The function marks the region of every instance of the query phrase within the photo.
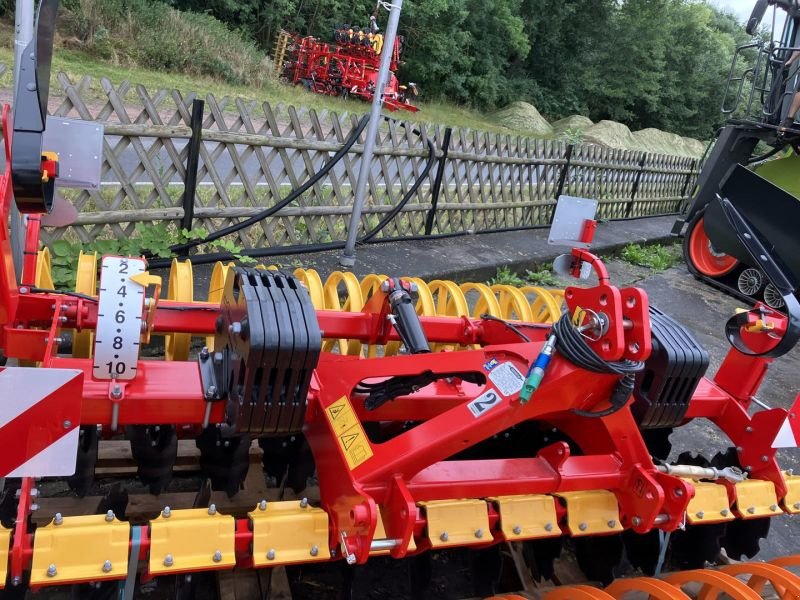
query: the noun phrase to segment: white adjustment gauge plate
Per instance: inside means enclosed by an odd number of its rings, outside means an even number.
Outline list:
[[[93,375],[95,379],[108,380],[132,380],[136,375],[140,346],[142,318],[145,294],[144,286],[131,280],[131,277],[145,272],[146,267],[144,259],[107,256],[102,259],[100,279],[98,315],[94,352]]]

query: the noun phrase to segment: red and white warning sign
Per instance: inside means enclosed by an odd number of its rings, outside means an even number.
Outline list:
[[[800,447],[800,419],[798,416],[800,409],[800,395],[798,395],[793,406],[789,410],[785,419],[780,428],[772,445],[772,448],[795,448]]]
[[[0,370],[0,477],[66,476],[74,474],[79,438],[80,413],[83,388],[83,371],[63,369],[8,367]]]

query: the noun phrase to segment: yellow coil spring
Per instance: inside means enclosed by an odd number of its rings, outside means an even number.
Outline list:
[[[478,317],[487,314],[510,321],[521,321],[535,323],[551,323],[560,317],[564,298],[563,290],[529,286],[519,288],[508,285],[490,285],[476,282],[458,283],[447,280],[435,280],[428,282],[416,277],[402,277],[418,286],[416,310],[420,316]],[[293,275],[306,286],[315,309],[358,313],[388,276],[379,274],[370,274],[359,280],[353,273],[341,271],[332,272],[324,282],[316,270],[297,268]],[[167,299],[188,302],[194,302],[194,286],[191,262],[174,259],[170,269]],[[96,295],[97,273],[97,255],[80,253],[75,291],[90,295]],[[341,354],[375,356],[379,350],[375,347],[365,347],[359,340],[337,339],[325,339],[322,348],[329,352],[335,348]],[[167,360],[188,360],[192,335],[175,333],[165,335],[165,353]],[[218,262],[214,266],[210,280],[207,301],[216,304],[221,301],[225,279],[235,264]],[[36,272],[36,286],[53,288],[49,251],[45,249],[39,253]],[[75,332],[73,356],[86,358],[91,356],[93,337],[92,332]],[[383,350],[383,355],[396,355],[400,347],[399,343],[391,341]],[[442,350],[454,346],[445,344],[434,344],[432,350]],[[207,336],[206,345],[213,349],[213,336]],[[265,269],[276,270],[276,266],[260,267]]]

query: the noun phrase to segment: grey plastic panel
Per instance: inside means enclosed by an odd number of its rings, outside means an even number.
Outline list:
[[[59,176],[56,181],[57,188],[72,188],[99,189],[103,159],[103,138],[104,132],[102,123],[52,116],[48,116],[44,135],[43,150],[57,153],[59,157]]]
[[[561,195],[558,200],[548,239],[549,245],[554,245],[587,248],[591,245],[579,241],[582,234],[585,220],[594,220],[598,204],[598,200]]]

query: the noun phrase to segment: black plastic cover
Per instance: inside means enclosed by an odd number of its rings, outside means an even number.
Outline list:
[[[651,305],[650,312],[652,339],[652,352],[645,364],[645,369],[637,374],[632,409],[633,414],[642,429],[674,427],[681,424],[688,408],[691,397],[709,365],[709,354],[683,325]]]

